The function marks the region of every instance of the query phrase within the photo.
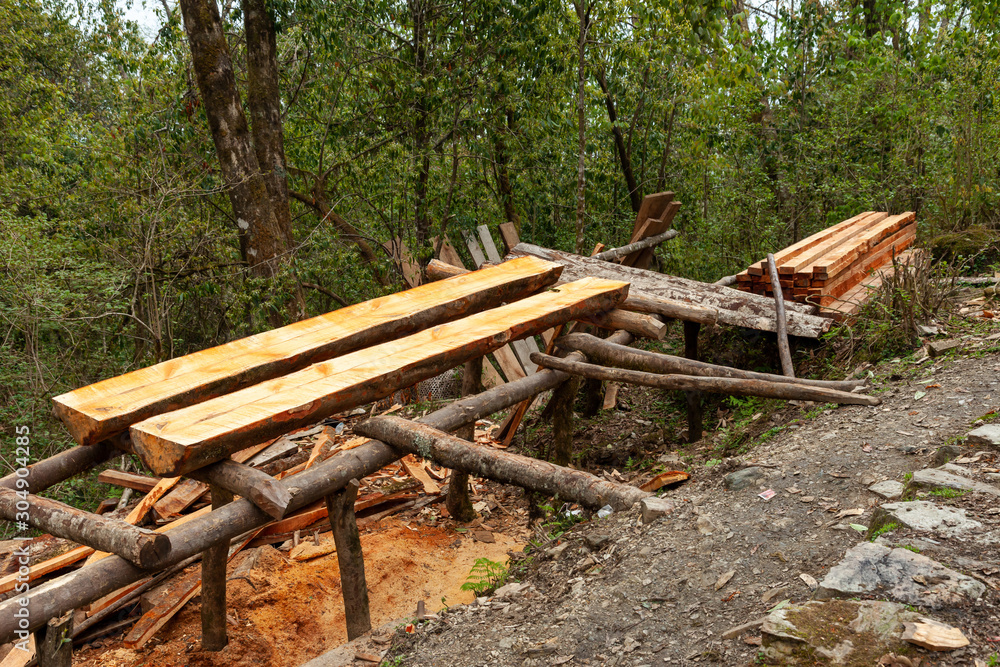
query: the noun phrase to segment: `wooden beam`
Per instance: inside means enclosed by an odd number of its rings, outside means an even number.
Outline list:
[[[360,485],[358,479],[352,479],[344,488],[328,496],[326,500],[337,554],[341,588],[344,601],[348,642],[372,630],[362,547],[354,507]]]
[[[661,374],[672,374],[708,377],[723,377],[809,385],[848,392],[864,385],[864,381],[832,381],[790,378],[780,375],[747,371],[669,355],[632,348],[626,345],[618,345],[589,334],[573,333],[556,339],[557,345],[563,349],[582,352],[591,362],[603,365]]]
[[[562,269],[547,262],[534,260],[530,262],[511,263],[361,303],[316,317],[99,382],[54,398],[54,410],[80,444],[92,444],[152,416],[197,403],[381,342],[396,339],[536,292],[556,281]]]
[[[56,536],[90,547],[114,553],[140,567],[146,568],[161,560],[170,551],[170,541],[167,537],[148,530],[131,525],[123,521],[80,510],[50,499],[28,494],[22,497],[17,492],[0,487],[0,517],[10,521],[22,522]]]
[[[541,366],[573,374],[597,379],[622,382],[665,389],[686,391],[693,390],[741,396],[757,396],[790,400],[807,400],[828,403],[872,406],[881,404],[880,398],[805,385],[742,379],[672,375],[662,375],[612,368],[539,354],[534,357]]]
[[[263,472],[228,459],[224,459],[213,464],[187,473],[192,477],[248,499],[275,519],[282,519],[292,498],[289,492],[271,476]]]
[[[519,236],[516,228],[514,224],[510,222],[504,222],[499,225],[499,231],[503,242],[508,252],[520,242]]]
[[[619,510],[626,509],[650,494],[631,486],[609,482],[583,471],[574,470],[536,459],[500,450],[478,446],[424,424],[393,416],[383,416],[370,419],[356,426],[357,433],[388,443],[405,451],[426,456],[446,467],[533,490],[593,508],[598,508],[608,504]]]
[[[841,233],[868,217],[876,213],[872,211],[866,211],[821,231],[775,253],[775,260],[781,274],[780,267],[791,262],[816,246]],[[763,276],[767,274],[766,258],[751,265],[748,270],[751,275],[758,276]]]
[[[656,236],[669,229],[673,219],[681,206],[680,202],[672,201],[667,204],[663,213],[650,220],[650,225],[644,229],[647,236]],[[654,257],[654,247],[639,250],[624,257],[621,262],[623,265],[641,269],[648,269]],[[632,240],[638,242],[639,237]]]
[[[784,303],[784,299],[773,254],[768,253],[767,258],[769,274],[771,278],[776,310],[777,334],[780,361],[784,375],[791,378],[795,378],[787,332]]]
[[[160,480],[160,478],[126,472],[113,469],[108,469],[101,472],[98,476],[98,482],[126,488],[146,493],[152,490]]]
[[[183,479],[168,493],[152,506],[161,522],[175,518],[201,498],[209,491],[208,485],[194,479]]]
[[[252,442],[266,439],[346,409],[365,404],[392,394],[397,390],[446,371],[470,359],[492,352],[508,341],[535,334],[562,322],[583,318],[611,308],[625,297],[629,285],[590,277],[439,327],[343,356],[335,363],[316,364],[310,368],[187,408],[148,419],[130,428],[136,451],[154,472],[164,475],[183,474],[213,462]]]
[[[570,280],[592,275],[631,283],[630,295],[644,298],[661,298],[691,303],[716,309],[718,313],[717,323],[769,331],[776,331],[776,317],[773,299],[724,287],[633,268],[522,243],[513,250],[512,256],[536,256],[564,265],[563,277]],[[787,302],[789,334],[817,339],[833,325],[830,319],[809,314],[814,310],[810,305]]]
[[[230,540],[224,539],[205,550],[202,560],[202,597],[201,612],[202,634],[202,651],[220,651],[228,644],[226,609],[226,570],[229,554]],[[233,501],[233,495],[229,490],[217,485],[211,485],[213,511],[220,509]]]

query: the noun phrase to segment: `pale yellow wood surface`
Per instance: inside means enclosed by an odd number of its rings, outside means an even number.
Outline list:
[[[224,457],[247,443],[248,439],[269,437],[344,409],[387,395],[409,382],[416,382],[441,372],[436,367],[446,363],[456,366],[473,357],[493,351],[513,339],[533,335],[562,322],[609,309],[627,296],[628,283],[589,277],[548,290],[525,299],[362,350],[192,406],[151,418],[132,426],[131,435],[136,451],[150,468],[161,475],[178,475]]]
[[[779,268],[779,273],[791,274],[811,273],[813,264],[828,253],[846,243],[858,234],[885,219],[888,214],[876,212],[864,217],[859,217],[854,224],[846,227],[793,260]],[[769,278],[765,282],[769,284]]]
[[[447,306],[435,319],[434,325],[467,314],[466,302],[470,295],[482,295],[504,286],[525,281],[538,282],[539,286],[555,282],[561,267],[533,257],[531,262],[514,261],[347,307],[307,320],[188,355],[93,384],[54,398],[54,410],[80,444],[92,444],[154,414],[199,402],[325,359],[322,349],[377,326],[398,323],[403,327],[417,314],[432,308]]]
[[[139,525],[158,500],[177,484],[181,479],[181,477],[162,478],[157,483],[128,514],[124,520],[126,522],[133,525]],[[88,559],[85,565],[88,565],[109,555],[104,552],[95,552]]]

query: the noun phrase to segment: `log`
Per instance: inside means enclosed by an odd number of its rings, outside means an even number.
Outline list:
[[[687,359],[680,357],[635,349],[624,345],[618,345],[588,334],[574,333],[557,338],[557,345],[564,349],[582,352],[591,361],[603,365],[661,374],[672,374],[711,377],[719,377],[790,383],[834,389],[848,392],[863,385],[863,381],[830,381],[795,378],[791,378],[781,375],[748,371]]]
[[[609,504],[617,510],[627,509],[649,494],[630,486],[607,481],[583,471],[574,470],[536,459],[490,448],[478,446],[424,424],[393,416],[384,416],[369,419],[356,426],[356,432],[389,444],[402,450],[429,458],[448,468],[462,470],[471,474],[519,486],[594,508]]]
[[[604,313],[600,313],[587,318],[588,321],[602,328],[613,331],[624,330],[637,336],[654,340],[663,340],[667,330],[667,325],[654,315],[648,315],[620,309],[613,309]]]
[[[191,477],[248,499],[275,519],[282,519],[292,498],[283,485],[266,473],[228,459],[224,459],[218,462],[188,473]]]
[[[371,631],[371,621],[362,547],[354,507],[360,485],[358,479],[352,479],[344,488],[328,496],[326,500],[335,544],[340,575],[340,582],[345,608],[345,616],[348,642]]]
[[[473,508],[469,492],[469,481],[468,474],[461,471],[453,470],[450,475],[446,500],[446,507],[449,513],[456,521],[467,522],[475,520],[477,514]],[[466,361],[462,381],[462,396],[466,397],[481,393],[482,386],[478,379],[480,375],[482,358]],[[475,440],[475,422],[461,426],[457,435],[469,440]]]
[[[737,275],[727,275],[712,283],[716,285],[729,287],[737,284],[738,280]]]
[[[692,443],[700,441],[703,434],[703,416],[701,392],[694,390],[686,390],[685,395],[688,426],[688,442]],[[688,360],[697,362],[698,352],[698,337],[701,325],[696,322],[684,321],[685,356]]]
[[[136,527],[123,521],[83,511],[50,499],[28,494],[23,497],[14,491],[4,488],[0,490],[0,517],[9,521],[22,522],[49,533],[95,549],[112,552],[143,568],[148,568],[165,557],[170,552],[170,539],[146,529]]]
[[[19,629],[15,612],[22,608],[28,609],[29,631],[37,630],[43,620],[89,604],[107,594],[148,576],[147,572],[117,557],[110,557],[34,588],[25,596],[27,606],[15,598],[0,603],[0,642],[11,640]],[[341,488],[352,478],[361,478],[374,473],[401,456],[398,450],[378,441],[369,441],[361,446],[341,452],[284,482],[287,488],[297,488],[288,510],[292,512],[312,503]],[[273,521],[268,515],[247,500],[239,499],[219,510],[198,516],[188,515],[164,528],[170,529],[172,549],[159,567],[169,567],[201,552],[210,545],[223,539],[231,539]],[[458,400],[422,418],[421,422],[443,431],[455,430],[462,425],[502,410],[554,387],[569,378],[570,374],[549,370],[540,371],[517,382],[505,384],[473,397]],[[609,340],[626,344],[632,337],[625,332],[616,332]]]
[[[79,444],[93,444],[150,417],[232,392],[383,341],[393,340],[536,292],[558,280],[560,268],[544,261],[511,263],[375,299],[237,341],[151,366],[53,398],[55,411]]]
[[[586,377],[604,380],[622,382],[671,390],[689,391],[693,390],[742,396],[756,396],[792,400],[804,400],[851,405],[881,405],[880,398],[799,384],[742,379],[675,375],[664,375],[611,368],[539,354],[534,359],[540,366]]]
[[[93,554],[95,550],[89,547],[81,546],[62,554],[38,563],[29,565],[26,580],[30,582],[69,566],[82,560]],[[10,574],[0,578],[0,595],[13,590],[20,583],[25,582],[25,576],[17,572]]]
[[[717,309],[717,323],[768,331],[776,331],[776,317],[773,299],[724,287],[633,268],[522,243],[510,254],[515,257],[530,255],[556,262],[564,266],[563,279],[573,280],[590,275],[631,282],[630,295],[634,297],[658,298],[684,302]],[[788,310],[788,329],[790,334],[803,337],[816,338],[828,331],[832,324],[830,319],[812,315],[816,307],[790,302],[785,306]]]
[[[52,486],[122,454],[121,450],[109,439],[89,447],[74,447],[27,466],[27,477],[19,477],[16,472],[0,479],[0,488],[24,490],[30,493],[37,494]],[[18,482],[22,479],[26,482]]]
[[[69,612],[58,618],[49,619],[43,631],[40,631],[40,638],[36,639],[38,661],[39,667],[72,667],[72,655],[73,613]]]
[[[794,378],[795,376],[788,339],[783,295],[773,254],[768,253],[767,258],[769,274],[772,281],[772,288],[775,301],[777,329],[776,333],[778,342],[779,355],[783,373],[786,377]]]
[[[202,649],[208,651],[219,651],[228,644],[226,610],[226,568],[229,556],[230,540],[225,539],[205,550],[202,560],[202,600],[201,611],[202,633]],[[214,484],[210,487],[212,498],[212,511],[220,509],[233,501],[233,494],[226,488]]]
[[[212,463],[253,442],[271,438],[291,429],[311,423],[342,410],[366,404],[496,350],[507,342],[538,333],[566,321],[579,319],[610,309],[627,295],[628,284],[594,278],[588,278],[418,333],[399,340],[391,341],[343,356],[334,363],[317,364],[299,372],[135,424],[130,428],[133,444],[146,465],[159,475],[179,475]]]
[[[679,236],[680,232],[676,230],[668,230],[661,233],[630,244],[602,252],[592,255],[592,258],[607,261],[614,261],[629,254],[648,248],[650,248],[663,242]]]

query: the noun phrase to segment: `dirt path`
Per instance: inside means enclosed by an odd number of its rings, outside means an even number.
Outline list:
[[[977,420],[1000,407],[1000,358],[995,352],[983,354],[914,363],[909,360],[882,363],[875,371],[883,406],[827,409],[788,428],[747,455],[711,468],[698,467],[691,483],[664,494],[678,506],[671,515],[643,527],[635,511],[580,525],[563,537],[567,546],[543,545],[529,560],[526,578],[529,590],[451,612],[444,619],[423,626],[415,637],[398,639],[395,651],[409,665],[635,665],[758,664],[760,633],[752,629],[723,640],[725,631],[759,617],[781,600],[806,601],[813,595],[807,577],[821,580],[846,551],[866,539],[848,524],[868,525],[874,507],[885,502],[866,488],[885,479],[904,481],[906,473],[933,465],[936,449],[965,435]],[[983,525],[971,538],[930,540],[902,528],[878,540],[895,544],[921,545],[928,556],[958,569],[972,561],[998,566],[996,545],[984,547],[976,538],[999,527],[996,498],[972,494],[939,501],[963,508]],[[961,628],[972,643],[968,648],[943,654],[923,654],[923,665],[974,665],[1000,652],[1000,617],[998,591],[993,587],[975,605],[935,612],[935,617]],[[756,464],[763,475],[747,488],[731,491],[723,485],[727,474]],[[1000,587],[998,569],[978,573],[978,578]],[[980,459],[979,466],[998,466],[996,455]],[[757,495],[768,488],[777,494],[767,502]]]

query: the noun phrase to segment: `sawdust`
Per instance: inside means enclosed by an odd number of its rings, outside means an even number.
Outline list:
[[[195,598],[141,650],[123,648],[120,636],[98,642],[76,652],[73,663],[78,666],[125,667],[152,665],[159,667],[224,665],[231,667],[266,665],[295,667],[347,641],[336,553],[301,563],[291,562],[271,547],[263,547],[253,569],[232,577],[242,558],[236,558],[230,566],[228,604],[230,644],[217,654],[200,651],[200,598]],[[414,615],[418,600],[424,600],[429,611],[442,608],[442,598],[450,605],[472,602],[473,594],[460,589],[477,557],[506,562],[508,550],[520,550],[523,545],[498,532],[493,543],[482,543],[450,528],[428,526],[395,518],[387,519],[362,535],[373,626]]]

